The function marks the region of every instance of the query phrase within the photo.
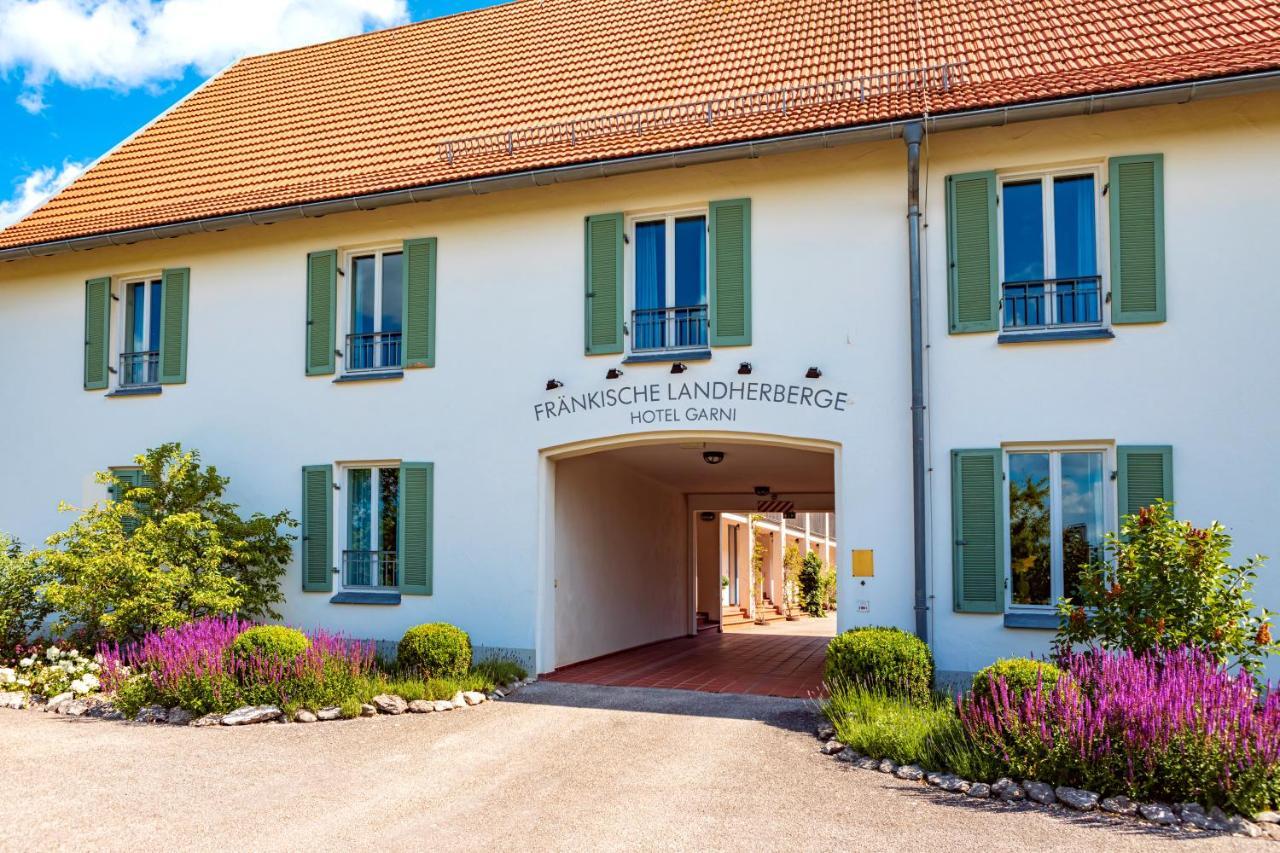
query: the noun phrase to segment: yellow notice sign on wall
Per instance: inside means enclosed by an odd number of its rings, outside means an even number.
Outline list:
[[[874,577],[874,551],[870,549],[852,549],[852,576],[856,578],[869,577]]]

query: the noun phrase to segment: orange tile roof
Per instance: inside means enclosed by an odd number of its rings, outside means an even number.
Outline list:
[[[509,4],[240,61],[118,148],[29,217],[0,233],[0,249],[485,176],[903,118],[928,110],[937,114],[1280,68],[1280,0],[920,0],[729,0],[518,0]],[[829,100],[789,109],[671,123],[598,135],[444,156],[441,148],[448,140],[764,90],[848,79],[943,63],[960,64],[952,86],[894,90],[862,99]]]

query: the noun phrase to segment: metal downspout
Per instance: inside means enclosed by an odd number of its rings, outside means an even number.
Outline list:
[[[920,145],[924,131],[922,123],[914,122],[905,126],[903,136],[907,146],[908,184],[908,212],[911,361],[912,474],[913,508],[915,633],[923,642],[929,643],[926,550],[926,473],[924,423],[923,335],[920,189]]]

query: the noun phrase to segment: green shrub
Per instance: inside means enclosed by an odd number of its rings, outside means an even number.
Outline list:
[[[825,615],[825,605],[826,593],[823,576],[824,566],[820,557],[811,551],[805,554],[798,574],[800,605],[807,614],[813,617],[819,617]]]
[[[896,628],[866,627],[851,630],[837,636],[829,643],[826,654],[825,681],[832,690],[843,685],[854,685],[902,697],[922,705],[930,703],[934,668],[931,652],[925,643],[913,635]]]
[[[1106,534],[1105,555],[1085,553],[1080,568],[1078,593],[1058,603],[1061,624],[1055,646],[1061,655],[1080,645],[1095,645],[1108,650],[1128,650],[1140,655],[1154,649],[1169,651],[1185,646],[1207,653],[1218,662],[1237,664],[1256,676],[1261,673],[1264,658],[1280,650],[1280,637],[1273,638],[1267,609],[1255,607],[1249,596],[1264,558],[1256,554],[1237,566],[1230,565],[1231,538],[1221,524],[1214,522],[1202,529],[1173,517],[1172,504],[1161,500],[1123,518],[1120,534]]]
[[[33,554],[24,551],[17,541],[0,532],[0,663],[4,663],[12,652],[16,658],[22,656],[15,653],[16,647],[27,643],[29,639],[41,629],[45,620],[51,614],[51,607],[45,599],[43,588],[48,579],[45,567]]]
[[[836,729],[836,738],[856,751],[877,758],[888,758],[900,764],[916,764],[930,770],[950,771],[975,781],[993,781],[1003,769],[996,758],[968,737],[950,700],[939,697],[922,704],[888,694],[881,689],[850,685],[835,687],[823,710]]]
[[[431,623],[413,627],[406,631],[398,646],[397,659],[401,668],[425,678],[462,678],[471,669],[472,649],[469,637],[465,631],[447,623]]]
[[[993,680],[1003,678],[1012,696],[1020,697],[1037,689],[1037,684],[1046,695],[1054,688],[1062,674],[1061,670],[1054,664],[1029,658],[1011,658],[999,660],[976,673],[972,681],[972,693],[974,698],[983,698],[991,696],[991,684]]]
[[[270,625],[251,627],[239,634],[231,644],[230,651],[232,657],[247,660],[256,657],[264,660],[291,661],[305,652],[310,645],[310,640],[300,631],[285,626]]]
[[[339,702],[340,716],[344,719],[352,719],[361,716],[362,710],[362,703],[360,699],[356,697],[349,697]]]
[[[486,677],[496,686],[501,686],[527,678],[527,670],[517,662],[505,659],[489,659],[478,663],[473,667],[474,671]]]

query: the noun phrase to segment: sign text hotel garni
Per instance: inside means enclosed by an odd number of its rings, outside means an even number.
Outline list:
[[[543,421],[578,413],[619,408],[627,409],[632,425],[713,421],[728,422],[737,420],[736,402],[763,403],[844,412],[849,402],[848,393],[804,385],[748,381],[709,380],[674,383],[633,384],[578,394],[566,394],[534,404],[535,420]]]

